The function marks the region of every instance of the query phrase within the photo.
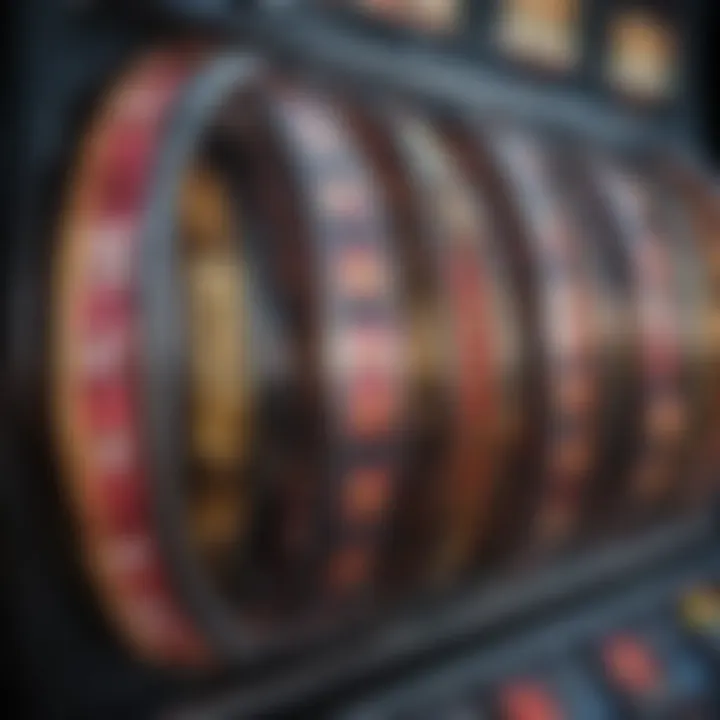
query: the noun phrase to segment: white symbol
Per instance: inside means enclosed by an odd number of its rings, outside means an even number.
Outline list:
[[[93,281],[99,284],[115,288],[126,286],[129,282],[132,274],[133,236],[136,227],[130,220],[117,220],[112,222],[107,222],[91,231],[90,270]]]
[[[136,448],[133,440],[128,433],[120,431],[103,436],[97,439],[95,447],[95,460],[103,472],[114,475],[130,472],[136,465]]]

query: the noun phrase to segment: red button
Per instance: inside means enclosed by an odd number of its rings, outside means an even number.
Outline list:
[[[563,720],[564,714],[558,701],[548,689],[539,683],[526,682],[506,687],[500,693],[501,717],[506,720]]]
[[[637,639],[630,636],[619,636],[606,643],[603,649],[603,661],[610,680],[626,691],[633,694],[644,694],[652,692],[660,685],[662,677],[662,670],[659,662],[649,647]]]

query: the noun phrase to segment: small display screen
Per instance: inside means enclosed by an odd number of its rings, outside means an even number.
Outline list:
[[[674,96],[677,88],[680,46],[678,31],[672,15],[662,3],[618,3],[611,14],[607,25],[605,73],[608,84],[617,92],[625,96],[653,102],[668,100]]]
[[[433,34],[449,34],[461,29],[464,9],[464,0],[348,0],[344,4],[348,7],[372,18],[409,28],[421,32]]]
[[[495,29],[496,43],[503,54],[516,60],[533,63],[553,70],[566,71],[574,69],[580,62],[582,51],[582,16],[580,0],[501,0]]]

